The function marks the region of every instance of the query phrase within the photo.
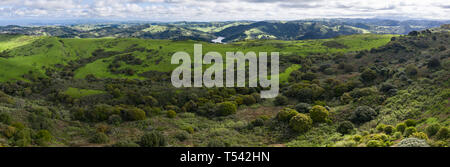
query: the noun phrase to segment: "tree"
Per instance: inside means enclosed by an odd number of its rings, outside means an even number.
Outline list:
[[[354,128],[354,125],[349,121],[345,121],[343,122],[338,126],[337,131],[338,132],[344,135],[346,134],[350,134]]]
[[[310,109],[310,116],[312,120],[316,123],[322,123],[327,122],[329,113],[327,109],[325,107],[318,105],[314,106]]]
[[[310,129],[311,129],[313,120],[307,115],[305,114],[297,114],[297,115],[291,118],[289,122],[289,127],[290,125],[291,129],[297,132],[302,133],[306,132]]]
[[[359,106],[361,107],[357,107],[355,111],[352,114],[350,118],[351,121],[356,124],[361,124],[369,121],[374,119],[376,117],[377,113],[375,110],[370,107],[366,106]]]
[[[237,105],[235,103],[229,102],[222,102],[224,103],[219,103],[217,109],[217,115],[222,116],[226,116],[231,115],[237,112]]]
[[[163,147],[167,145],[167,141],[164,135],[158,132],[149,132],[151,133],[147,133],[142,136],[138,144],[142,147]]]

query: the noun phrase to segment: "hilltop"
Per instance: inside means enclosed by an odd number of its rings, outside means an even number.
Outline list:
[[[315,20],[281,21],[239,21],[217,22],[185,22],[163,23],[138,23],[106,24],[79,24],[60,26],[4,26],[0,27],[0,33],[7,34],[17,34],[39,36],[51,36],[63,38],[131,38],[161,39],[180,40],[199,40],[208,42],[219,37],[224,37],[223,42],[232,42],[245,40],[262,39],[291,40],[314,39],[322,39],[345,35],[370,33],[381,34],[406,34],[412,31],[426,29],[439,26],[450,22],[442,21],[414,20],[400,21],[376,19],[319,19]]]

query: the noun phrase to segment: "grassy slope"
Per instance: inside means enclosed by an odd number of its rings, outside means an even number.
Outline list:
[[[138,58],[142,59],[144,63],[140,65],[130,65],[122,63],[121,69],[126,68],[133,68],[137,73],[133,76],[128,76],[109,73],[108,66],[114,59],[114,57],[105,58],[94,61],[75,71],[75,78],[84,78],[87,74],[92,74],[100,78],[127,78],[144,79],[136,74],[148,71],[152,71],[169,72],[179,65],[170,65],[170,57],[177,51],[184,51],[193,56],[194,44],[198,43],[203,45],[203,53],[214,51],[221,53],[223,56],[227,52],[232,52],[241,51],[245,53],[250,51],[259,52],[280,52],[281,56],[289,55],[306,56],[310,54],[347,52],[368,49],[378,47],[387,43],[393,35],[383,35],[365,34],[363,35],[353,35],[321,40],[284,41],[274,40],[258,40],[246,41],[228,44],[216,44],[194,41],[181,41],[159,40],[137,39],[132,38],[124,39],[60,39],[52,37],[43,37],[35,42],[13,48],[9,54],[12,58],[0,58],[0,81],[17,80],[22,79],[22,75],[32,71],[38,75],[45,76],[43,66],[53,68],[55,64],[66,64],[72,60],[90,57],[95,50],[100,49],[107,51],[122,51],[133,45],[156,51],[151,53],[135,51],[131,54]],[[348,46],[346,49],[330,48],[322,45],[323,42],[333,40]],[[281,74],[282,78],[287,78],[292,70],[298,69],[298,66],[291,66],[286,73]],[[7,42],[0,45],[1,48],[12,46],[15,42]]]

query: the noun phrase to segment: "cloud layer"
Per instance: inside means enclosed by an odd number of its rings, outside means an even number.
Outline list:
[[[7,19],[19,19],[23,18],[42,19],[94,19],[144,20],[151,21],[213,21],[236,20],[292,20],[310,18],[332,18],[341,17],[349,18],[353,17],[364,18],[368,17],[395,18],[411,18],[438,19],[449,20],[450,4],[449,0],[337,0],[24,0],[20,1],[12,0],[2,0],[0,3],[0,18]]]

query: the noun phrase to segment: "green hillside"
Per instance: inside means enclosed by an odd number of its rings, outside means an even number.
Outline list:
[[[105,39],[64,39],[52,37],[42,37],[29,44],[25,44],[19,47],[7,49],[3,52],[0,61],[3,65],[0,68],[4,68],[0,76],[0,81],[5,81],[13,79],[26,79],[24,75],[32,71],[34,75],[41,77],[45,77],[46,69],[61,70],[62,68],[70,66],[75,78],[83,78],[90,74],[100,78],[125,78],[146,79],[141,74],[149,71],[166,72],[170,72],[179,65],[170,65],[170,58],[177,51],[184,51],[193,56],[193,45],[197,43],[203,44],[203,52],[216,51],[223,55],[227,52],[232,51],[241,51],[245,52],[253,51],[257,53],[262,51],[267,52],[280,52],[283,61],[283,57],[304,56],[311,54],[324,54],[343,53],[369,49],[381,46],[387,43],[394,35],[381,35],[366,34],[360,35],[343,36],[331,39],[294,41],[259,40],[240,42],[228,44],[213,44],[204,42],[188,41],[177,41],[163,40],[107,38]],[[109,68],[111,64],[117,65],[116,71],[131,69],[133,70],[132,74],[119,73],[111,71]],[[118,58],[129,55],[140,62],[136,64],[120,60]],[[17,41],[5,42],[5,46],[13,46]],[[291,65],[285,61],[282,66],[283,70]],[[326,45],[331,43],[339,46]],[[15,71],[13,73],[7,72],[9,70]]]

